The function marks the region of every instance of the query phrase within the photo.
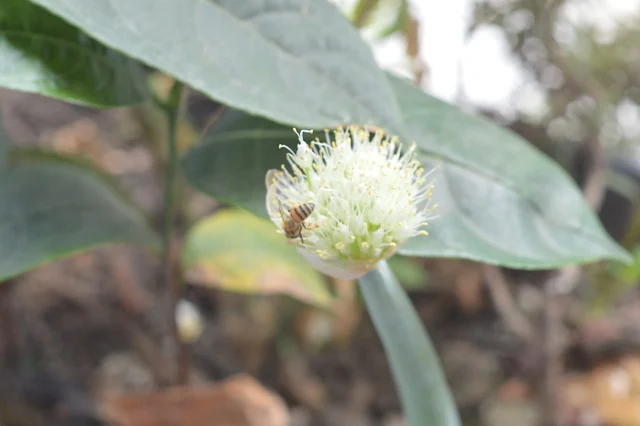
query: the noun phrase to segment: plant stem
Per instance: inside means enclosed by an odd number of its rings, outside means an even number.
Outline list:
[[[460,421],[455,404],[442,370],[438,357],[419,317],[406,293],[395,278],[386,261],[381,261],[377,267],[359,280],[360,289],[368,311],[383,345],[398,390],[407,426],[460,426]]]
[[[174,230],[176,211],[176,189],[178,169],[177,134],[181,111],[182,89],[182,82],[176,81],[173,86],[166,102],[162,102],[161,106],[167,117],[168,124],[167,155],[164,178],[164,219],[162,233],[162,283],[168,294],[169,304],[170,327],[178,353],[177,353],[175,384],[186,384],[188,380],[189,363],[188,348],[181,340],[175,316],[176,308],[182,292],[182,281],[175,273]]]

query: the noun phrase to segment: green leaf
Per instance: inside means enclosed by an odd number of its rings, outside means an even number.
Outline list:
[[[439,359],[418,315],[406,294],[393,275],[387,263],[383,261],[379,265],[379,269],[374,269],[359,280],[359,286],[367,309],[383,345],[399,394],[405,418],[408,426],[457,426],[461,425],[455,404],[445,378]]]
[[[86,34],[44,9],[24,0],[1,0],[0,5],[0,86],[12,89],[41,94],[76,103],[94,106],[116,106],[140,102],[148,97],[145,74],[140,64],[104,46],[90,38]]]
[[[251,113],[266,116],[276,121],[314,127],[334,126],[345,122],[373,123],[394,123],[399,121],[398,107],[384,75],[377,66],[368,46],[335,6],[326,1],[310,0],[289,1],[273,0],[214,1],[188,0],[159,2],[155,0],[116,0],[93,2],[82,0],[31,0],[81,28],[101,42],[160,69],[221,102]]]
[[[264,218],[268,218],[266,207],[266,198],[265,175],[270,168],[278,168],[283,164],[285,151],[278,148],[280,143],[293,147],[297,142],[297,136],[292,129],[259,117],[247,115],[241,112],[227,109],[221,114],[214,126],[204,137],[202,141],[185,154],[182,160],[183,173],[189,182],[201,191],[214,197],[221,201],[240,206]]]
[[[285,294],[307,303],[325,307],[331,302],[332,297],[321,275],[310,266],[284,236],[276,233],[276,228],[270,221],[261,219],[247,212],[237,209],[227,209],[202,220],[191,229],[186,239],[183,252],[183,266],[190,281],[202,285],[217,287],[229,291],[257,294]]]
[[[125,201],[111,186],[108,182],[92,169],[48,156],[17,155],[8,167],[0,172],[0,280],[10,278],[37,266],[71,254],[107,243],[130,242],[156,247],[159,241],[139,211]],[[0,147],[7,143],[0,140]]]
[[[441,218],[432,222],[427,236],[414,237],[398,251],[404,255],[464,258],[518,268],[551,268],[573,263],[589,262],[604,258],[627,261],[630,255],[608,236],[570,176],[559,166],[516,134],[483,118],[464,113],[458,108],[427,95],[410,83],[395,77],[390,77],[405,120],[406,135],[417,142],[423,153],[421,159],[426,168],[436,164],[440,165],[433,197],[439,205]]]

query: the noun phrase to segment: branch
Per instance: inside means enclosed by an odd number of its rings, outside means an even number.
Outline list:
[[[509,286],[502,272],[498,267],[491,265],[484,265],[484,274],[486,283],[491,297],[498,311],[508,328],[516,335],[524,341],[530,341],[535,337],[535,333],[534,329],[528,320],[515,303],[509,290]]]

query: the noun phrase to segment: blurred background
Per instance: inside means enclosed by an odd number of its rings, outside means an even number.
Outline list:
[[[605,262],[555,271],[516,271],[460,260],[393,258],[390,265],[408,291],[435,343],[465,425],[507,426],[562,425],[640,425],[640,221],[636,208],[640,193],[640,7],[638,0],[449,0],[334,0],[371,45],[381,66],[418,81],[428,93],[487,117],[516,132],[570,171],[609,233],[636,256],[636,263],[627,266]],[[184,347],[172,348],[169,304],[159,286],[160,260],[140,247],[122,245],[103,247],[45,265],[0,286],[0,422],[1,426],[26,425],[284,425],[288,415],[292,426],[403,426],[398,399],[382,348],[352,281],[330,281],[336,299],[329,308],[300,293],[295,280],[276,296],[272,288],[288,266],[219,260],[217,266],[232,272],[204,278],[186,272],[187,287],[179,311]],[[96,111],[31,94],[0,90],[0,117],[8,135],[19,145],[40,147],[79,157],[112,176],[156,225],[162,220],[162,140],[166,132],[162,115],[148,106]],[[184,152],[215,117],[220,106],[195,91],[189,95],[179,143]],[[182,233],[194,221],[214,215],[226,206],[190,190],[183,190],[177,227]],[[169,384],[174,358],[192,386],[160,394],[154,390]],[[165,94],[172,80],[158,73],[152,80],[156,93]],[[253,232],[237,227],[239,238]],[[300,281],[316,279],[298,275]]]

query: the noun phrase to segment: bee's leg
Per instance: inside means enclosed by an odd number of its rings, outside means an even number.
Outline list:
[[[304,240],[303,239],[302,234],[300,231],[299,236],[301,240],[302,244],[304,244]]]

